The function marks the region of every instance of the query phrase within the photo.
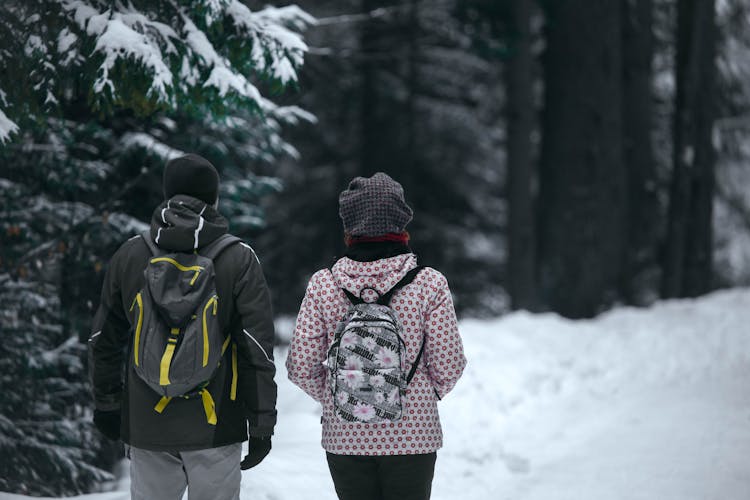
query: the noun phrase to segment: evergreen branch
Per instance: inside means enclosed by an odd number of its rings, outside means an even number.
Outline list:
[[[140,172],[137,176],[127,183],[116,193],[112,197],[108,197],[106,202],[101,203],[95,207],[92,215],[78,222],[71,225],[64,234],[68,236],[75,234],[75,230],[88,223],[91,219],[107,211],[108,208],[112,208],[119,200],[139,183],[150,171],[149,167],[143,166]],[[41,243],[19,258],[16,262],[17,266],[23,265],[36,257],[36,256],[53,247],[62,239],[62,234],[45,242]]]
[[[361,22],[381,18],[386,18],[390,15],[408,11],[416,7],[408,4],[402,5],[394,5],[378,8],[367,12],[352,14],[342,14],[333,16],[318,18],[315,26],[325,26]],[[423,2],[433,9],[448,6],[453,4],[455,0],[436,0],[428,2]],[[422,2],[417,2],[416,8],[419,8]]]

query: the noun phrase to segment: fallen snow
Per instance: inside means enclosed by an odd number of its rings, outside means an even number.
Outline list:
[[[669,301],[647,309],[620,308],[591,321],[568,321],[551,314],[535,315],[519,312],[494,321],[464,321],[460,324],[469,363],[462,381],[440,405],[446,446],[439,452],[432,498],[478,500],[748,500],[750,491],[750,289],[720,292],[698,300]],[[336,500],[320,446],[319,407],[287,381],[283,362],[286,354],[281,348],[276,352],[279,388],[279,420],[271,454],[261,465],[243,474],[242,498],[257,500]],[[82,500],[128,499],[126,491],[76,497]],[[0,494],[0,499],[19,499],[27,497]],[[120,486],[127,488],[127,477]]]
[[[108,21],[105,28],[98,36],[95,50],[105,54],[105,58],[99,68],[99,75],[93,86],[94,92],[99,93],[103,91],[105,87],[109,87],[114,95],[115,85],[109,77],[110,72],[118,61],[130,57],[139,62],[153,72],[149,93],[158,96],[161,101],[167,100],[167,89],[172,86],[173,76],[165,61],[161,49],[150,37],[140,33],[125,23],[125,18],[119,16]],[[93,24],[93,18],[89,25]]]
[[[10,120],[4,112],[0,108],[0,143],[4,143],[10,139],[11,134],[15,133],[19,130],[17,124]]]
[[[140,148],[156,155],[166,161],[185,154],[183,151],[171,147],[163,143],[154,137],[146,133],[140,132],[128,132],[121,137],[120,144],[125,151],[131,148]]]

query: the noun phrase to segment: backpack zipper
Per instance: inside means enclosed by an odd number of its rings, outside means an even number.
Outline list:
[[[208,337],[207,314],[209,309],[213,304],[213,315],[215,316],[217,313],[218,296],[214,295],[207,302],[204,308],[202,320],[204,349],[203,356],[203,362],[202,366],[207,366],[209,355],[209,342]]]
[[[201,271],[205,269],[201,266],[184,266],[172,258],[164,257],[150,259],[150,263],[166,262],[171,264],[178,268],[178,270],[185,272],[194,271],[195,273],[193,277],[190,282],[191,287],[195,283]]]

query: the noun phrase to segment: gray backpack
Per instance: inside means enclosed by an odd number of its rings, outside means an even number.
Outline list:
[[[405,346],[402,326],[389,304],[395,291],[411,282],[423,267],[419,266],[408,272],[391,290],[379,297],[376,302],[368,303],[344,289],[351,304],[345,316],[337,325],[332,343],[327,356],[330,388],[332,392],[334,409],[339,419],[349,422],[375,423],[399,420],[402,414],[402,400],[408,384],[412,379],[424,351],[424,337],[419,353],[406,374]]]
[[[215,285],[214,259],[227,247],[241,240],[237,237],[225,234],[197,253],[167,252],[155,245],[148,231],[141,235],[153,255],[144,272],[145,282],[143,287],[135,296],[132,306],[134,333],[132,358],[135,372],[155,391],[163,396],[154,409],[160,414],[173,397],[201,396],[208,423],[216,425],[216,418],[213,399],[206,388],[229,345],[230,337],[224,337],[218,318],[219,299]],[[233,370],[233,400],[236,393],[236,346],[233,346],[232,366]]]

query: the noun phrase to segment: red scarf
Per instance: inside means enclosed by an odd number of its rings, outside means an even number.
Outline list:
[[[386,242],[395,242],[405,244],[409,243],[410,236],[408,232],[404,232],[400,233],[389,233],[377,236],[357,236],[345,235],[345,244],[350,247],[359,243]]]

